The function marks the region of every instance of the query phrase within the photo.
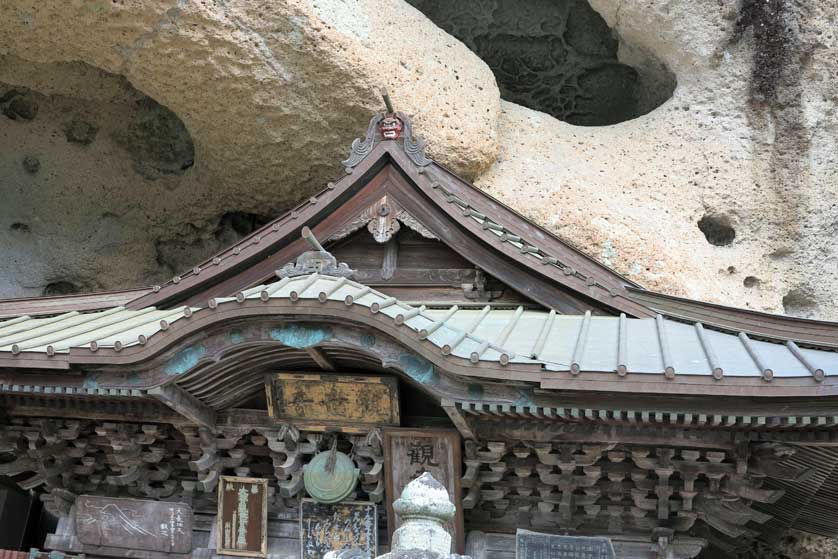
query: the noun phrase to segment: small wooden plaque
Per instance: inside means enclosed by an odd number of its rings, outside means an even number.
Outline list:
[[[84,545],[168,553],[189,554],[192,550],[192,509],[187,504],[135,499],[92,496],[82,495],[75,500],[75,522],[79,542]]]
[[[399,424],[398,386],[396,378],[379,376],[356,376],[328,374],[277,373],[266,378],[266,387],[269,414],[272,418],[305,426],[309,430],[325,430],[337,426],[348,432],[364,432],[373,427]]]
[[[377,557],[377,507],[374,503],[345,501],[333,504],[324,504],[308,498],[301,500],[300,517],[301,559],[321,559],[327,552],[344,549],[358,549],[364,551],[370,559]]]
[[[267,557],[267,523],[268,479],[221,476],[218,486],[217,554],[258,557]]]
[[[385,467],[385,482],[388,522],[388,529],[391,539],[393,533],[400,523],[393,510],[392,503],[398,498],[408,483],[426,471],[448,489],[449,497],[456,507],[456,515],[446,526],[452,537],[453,553],[464,554],[464,541],[463,512],[460,494],[460,485],[462,472],[460,438],[458,431],[449,430],[386,429],[383,432]]]

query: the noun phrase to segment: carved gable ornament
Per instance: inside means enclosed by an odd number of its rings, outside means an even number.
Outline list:
[[[425,238],[439,240],[435,235],[399,205],[397,201],[385,195],[350,221],[342,228],[329,237],[329,241],[339,240],[365,227],[377,242],[383,244],[389,241],[400,229],[402,224]]]

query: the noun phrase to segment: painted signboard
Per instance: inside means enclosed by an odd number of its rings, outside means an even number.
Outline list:
[[[221,476],[218,486],[217,554],[262,557],[267,556],[267,521],[268,479]]]
[[[276,419],[304,426],[310,430],[322,430],[339,425],[343,431],[364,431],[376,426],[399,424],[398,386],[395,378],[378,376],[356,376],[328,374],[277,373],[266,378],[266,387],[269,415]]]
[[[187,504],[134,499],[102,497],[82,495],[77,498],[75,504],[75,521],[78,538],[81,544],[104,547],[111,547],[169,553],[189,554],[192,550],[192,509]]]
[[[312,499],[302,499],[300,513],[301,555],[302,559],[321,559],[327,552],[345,549],[357,550],[359,554],[371,559],[377,556],[377,505],[367,502],[346,501],[334,504],[319,503]]]
[[[385,478],[387,502],[388,528],[390,536],[399,525],[399,521],[392,508],[393,501],[398,498],[406,485],[424,472],[428,472],[448,490],[449,496],[456,507],[456,515],[447,525],[456,553],[464,554],[463,508],[460,499],[460,482],[462,469],[459,432],[451,430],[384,429]]]

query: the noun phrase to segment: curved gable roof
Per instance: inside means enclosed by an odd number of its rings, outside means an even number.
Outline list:
[[[503,281],[529,291],[526,295],[545,306],[565,312],[581,312],[593,308],[608,314],[624,312],[631,316],[653,316],[649,309],[627,297],[626,288],[637,285],[586,255],[420,153],[415,140],[387,140],[375,135],[376,127],[371,126],[367,139],[353,143],[353,153],[347,161],[345,175],[293,209],[230,247],[129,303],[130,308],[193,303],[214,296],[226,296],[268,280],[278,268],[307,249],[298,232],[307,225],[321,238],[328,238],[348,221],[359,214],[384,193],[398,198],[402,206],[446,244]],[[556,297],[556,290],[565,290],[565,298]],[[479,258],[474,248],[482,247]]]

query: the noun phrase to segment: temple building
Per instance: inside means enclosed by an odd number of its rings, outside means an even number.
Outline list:
[[[581,252],[426,157],[407,114],[391,112],[374,115],[364,137],[354,141],[341,178],[242,241],[156,287],[116,292],[0,301],[0,481],[0,520],[12,542],[39,525],[48,532],[40,549],[60,554],[143,559],[236,556],[319,559],[327,552],[350,547],[362,558],[385,554],[400,520],[392,505],[409,482],[427,472],[446,489],[456,509],[447,524],[453,551],[481,559],[513,559],[518,531],[607,538],[617,558],[668,559],[730,556],[795,529],[826,536],[838,536],[838,325],[737,309],[650,292]],[[18,512],[32,495],[54,519],[52,523]]]

